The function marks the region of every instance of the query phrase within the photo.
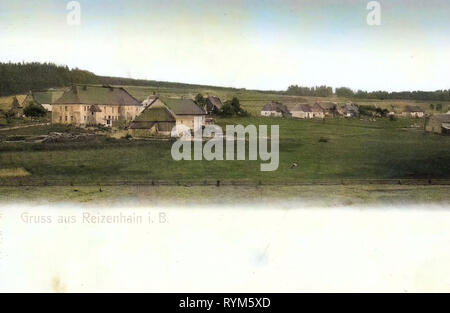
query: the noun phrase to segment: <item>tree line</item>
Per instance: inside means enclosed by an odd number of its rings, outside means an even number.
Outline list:
[[[171,82],[165,82],[150,80],[135,79],[118,77],[97,76],[96,74],[85,70],[81,70],[77,68],[71,69],[67,66],[57,65],[53,63],[41,63],[37,62],[25,63],[0,63],[0,96],[6,96],[25,93],[29,91],[39,91],[54,87],[66,87],[75,84],[97,84],[120,85],[162,87],[185,88],[193,88],[208,87],[216,89],[238,90],[234,88],[219,87],[190,84]]]
[[[450,101],[450,89],[446,90],[426,91],[406,91],[398,92],[376,91],[369,92],[361,90],[353,91],[351,88],[345,87],[336,88],[334,92],[332,87],[327,86],[309,87],[304,87],[296,85],[290,85],[284,93],[288,95],[304,96],[327,97],[333,95],[340,97],[350,98],[383,100],[387,99],[408,100],[418,100],[441,101]]]

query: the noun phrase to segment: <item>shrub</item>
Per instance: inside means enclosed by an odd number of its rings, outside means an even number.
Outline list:
[[[47,111],[41,106],[36,104],[30,104],[24,108],[24,112],[25,116],[30,117],[43,117],[47,115]]]

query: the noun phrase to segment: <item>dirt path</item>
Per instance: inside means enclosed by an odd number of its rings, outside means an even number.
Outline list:
[[[0,128],[0,131],[5,131],[18,129],[30,127],[37,126],[42,126],[49,125],[52,123],[39,123],[37,124],[24,125],[5,128]]]

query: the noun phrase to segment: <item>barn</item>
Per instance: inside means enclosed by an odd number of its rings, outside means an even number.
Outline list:
[[[176,124],[176,117],[174,113],[169,109],[161,102],[157,102],[148,107],[131,123],[130,128],[130,135],[137,138],[148,137],[160,135],[165,136],[170,136],[171,131]]]

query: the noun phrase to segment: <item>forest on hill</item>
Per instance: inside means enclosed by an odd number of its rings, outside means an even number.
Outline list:
[[[0,96],[6,96],[25,93],[29,91],[39,91],[54,88],[71,86],[73,84],[100,84],[119,85],[144,86],[185,88],[206,87],[221,89],[238,89],[232,88],[209,86],[171,82],[166,82],[116,77],[99,76],[91,72],[77,68],[71,69],[68,66],[58,65],[51,63],[40,63],[36,62],[26,63],[0,63]]]

